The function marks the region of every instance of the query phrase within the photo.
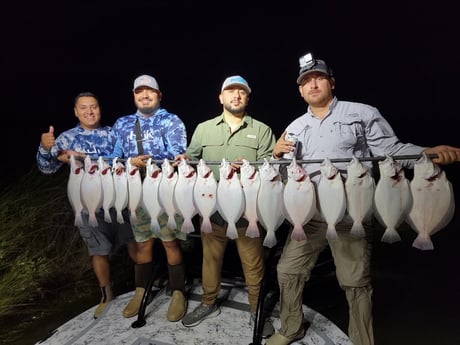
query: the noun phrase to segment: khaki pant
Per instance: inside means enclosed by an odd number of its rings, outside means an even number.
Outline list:
[[[320,253],[328,245],[330,246],[336,268],[336,275],[340,286],[345,292],[349,308],[349,323],[348,334],[354,345],[374,345],[372,319],[372,292],[370,271],[371,245],[369,238],[355,238],[349,234],[351,223],[344,222],[337,225],[338,239],[329,241],[325,238],[327,226],[324,222],[313,220],[303,227],[307,235],[307,240],[298,242],[288,237],[277,267],[278,279],[280,290],[280,318],[281,324],[280,333],[289,338],[298,334],[303,326],[303,316],[302,305],[304,284],[309,278]],[[365,225],[368,234],[371,230],[370,225]]]
[[[211,233],[201,233],[202,244],[203,248],[202,281],[203,292],[202,303],[207,304],[214,304],[220,291],[222,267],[226,246],[229,239],[226,235],[226,224],[217,224],[213,222],[212,227],[213,229]],[[235,241],[237,249],[241,262],[246,283],[248,290],[248,300],[250,305],[251,311],[255,312],[257,308],[258,297],[264,272],[264,251],[262,243],[263,239],[262,232],[260,237],[256,238],[250,238],[245,235],[247,225],[243,226],[237,223],[238,237]]]

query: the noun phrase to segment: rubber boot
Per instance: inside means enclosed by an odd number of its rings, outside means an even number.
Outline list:
[[[109,286],[100,287],[102,296],[99,304],[96,308],[94,314],[94,319],[97,319],[103,312],[107,306],[113,298],[112,290],[110,285],[107,285]]]
[[[167,319],[172,322],[176,322],[182,319],[186,313],[188,304],[187,300],[185,296],[185,270],[183,264],[179,264],[177,265],[168,265],[169,286],[171,291],[172,291],[172,295],[167,314]]]
[[[130,318],[135,316],[138,314],[142,301],[145,290],[150,276],[152,273],[153,262],[143,264],[135,264],[135,282],[136,288],[135,293],[131,300],[127,304],[122,313],[125,318]]]

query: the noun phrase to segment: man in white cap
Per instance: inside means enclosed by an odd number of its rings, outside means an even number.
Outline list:
[[[121,117],[114,123],[113,130],[118,139],[113,155],[117,157],[131,157],[130,163],[142,169],[146,166],[145,160],[150,157],[154,160],[174,159],[175,156],[185,151],[187,140],[185,124],[177,115],[169,112],[160,106],[162,94],[155,78],[149,75],[141,75],[135,79],[133,90],[134,102],[137,108],[136,113]],[[135,294],[123,311],[123,316],[128,318],[137,315],[150,277],[153,271],[153,243],[155,238],[160,239],[165,249],[168,267],[168,280],[172,296],[167,315],[169,321],[179,321],[185,315],[187,308],[187,301],[185,297],[185,271],[182,252],[178,240],[186,240],[186,234],[180,231],[180,227],[171,230],[167,226],[167,215],[159,216],[161,232],[157,233],[153,231],[149,217],[140,206],[136,212],[138,220],[138,224],[131,224],[137,244],[137,258],[135,266]],[[177,216],[176,223],[181,224],[182,220]]]
[[[224,158],[233,162],[241,162],[243,158],[251,162],[271,157],[271,153],[275,140],[274,135],[270,127],[247,114],[246,110],[251,90],[246,80],[238,75],[227,77],[222,85],[219,100],[223,107],[222,113],[216,117],[198,124],[192,136],[191,141],[184,155],[178,155],[176,159],[184,158],[193,160],[220,161]],[[221,284],[221,273],[225,250],[229,239],[226,233],[227,223],[217,211],[211,216],[212,232],[208,233],[201,232],[203,252],[202,281],[203,293],[200,305],[182,319],[183,326],[194,327],[206,319],[219,315],[220,309],[217,300]],[[251,314],[250,322],[254,320],[256,314],[258,298],[264,273],[264,249],[262,243],[263,236],[252,238],[245,235],[248,224],[247,219],[241,218],[236,223],[238,236],[235,240],[241,261],[247,287]],[[267,321],[264,326],[263,336],[270,336],[274,331],[272,325]],[[219,166],[211,165],[216,180],[219,180]],[[232,167],[238,172],[239,164]]]

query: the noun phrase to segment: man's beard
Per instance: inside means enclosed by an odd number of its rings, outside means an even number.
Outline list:
[[[139,107],[138,110],[141,113],[145,115],[149,115],[154,113],[156,111],[157,107],[151,107],[153,106],[147,107],[149,106],[145,106],[143,107]]]
[[[232,105],[224,105],[224,109],[230,113],[233,114],[239,114],[245,111],[245,105],[241,105],[237,107],[233,107]]]

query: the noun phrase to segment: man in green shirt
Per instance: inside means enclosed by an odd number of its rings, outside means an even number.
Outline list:
[[[249,161],[257,161],[271,157],[275,141],[274,135],[270,127],[248,115],[246,111],[251,90],[246,80],[240,76],[231,76],[224,80],[219,98],[224,111],[218,116],[198,124],[192,136],[190,143],[184,155],[178,155],[175,160],[183,159],[191,160],[220,161],[224,158],[232,163],[232,168],[239,172],[239,164],[234,163],[245,159]],[[206,319],[220,314],[220,307],[215,303],[220,290],[222,265],[228,238],[226,234],[227,224],[217,211],[211,218],[212,228],[212,233],[201,233],[203,252],[202,279],[203,294],[201,304],[183,318],[182,323],[187,327],[194,327]],[[242,218],[236,222],[238,234],[236,245],[241,261],[247,287],[252,321],[255,316],[260,288],[264,272],[264,251],[262,237],[250,238],[245,235],[248,222]],[[215,178],[219,180],[219,166],[211,165]],[[269,336],[273,329],[271,325],[264,328],[264,336]]]

